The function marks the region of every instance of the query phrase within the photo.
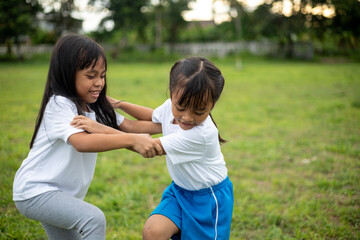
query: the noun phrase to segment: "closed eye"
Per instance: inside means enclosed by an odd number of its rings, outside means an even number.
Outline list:
[[[195,112],[196,115],[200,116],[204,114],[206,112]]]
[[[186,109],[184,108],[179,108],[177,105],[176,108],[178,111],[184,111]]]

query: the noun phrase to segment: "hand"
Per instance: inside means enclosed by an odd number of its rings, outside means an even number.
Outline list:
[[[79,116],[75,116],[71,123],[72,126],[77,128],[82,129],[90,133],[109,133],[109,130],[113,131],[112,128],[97,122],[91,119],[81,115],[77,115]]]
[[[119,105],[122,101],[121,100],[117,100],[109,96],[107,96],[107,99],[111,104],[114,109],[118,108],[120,109]]]
[[[132,149],[139,153],[140,154],[145,158],[151,158],[158,155],[163,155],[163,151],[161,146],[153,139],[147,134],[132,134],[134,138],[134,143],[132,147]]]

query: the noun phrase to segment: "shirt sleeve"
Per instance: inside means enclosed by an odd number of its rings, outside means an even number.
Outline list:
[[[65,97],[55,96],[51,98],[47,106],[44,114],[44,118],[46,130],[48,134],[49,139],[53,141],[60,139],[65,142],[67,142],[69,137],[73,134],[85,131],[84,130],[73,127],[70,124],[74,117],[78,115],[77,110],[75,104]]]
[[[193,161],[197,162],[202,160],[206,147],[206,142],[204,136],[200,134],[196,131],[192,129],[184,131],[167,135],[160,138],[161,143],[168,157],[173,164],[179,164]]]
[[[170,107],[171,109],[171,103],[170,99],[168,99],[160,106],[156,108],[153,112],[152,117],[152,121],[155,123],[162,123],[164,122],[165,114],[166,110]]]
[[[122,121],[123,123],[124,117],[125,116],[123,116],[117,112],[115,110],[117,124],[118,126],[121,125]]]

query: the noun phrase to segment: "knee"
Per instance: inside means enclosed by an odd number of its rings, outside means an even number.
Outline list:
[[[104,214],[100,209],[96,208],[96,211],[92,211],[87,217],[86,215],[87,220],[85,221],[83,227],[82,225],[80,233],[84,234],[82,235],[84,236],[97,235],[104,235],[105,237],[106,229],[106,219]]]
[[[96,209],[99,211],[96,211],[93,215],[91,219],[91,221],[97,228],[101,228],[105,229],[106,227],[106,219],[104,214],[100,209]]]

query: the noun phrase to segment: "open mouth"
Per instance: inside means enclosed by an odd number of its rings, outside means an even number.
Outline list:
[[[191,124],[182,122],[180,123],[185,127],[190,128],[188,127],[193,127],[194,125],[195,124]]]
[[[98,98],[100,94],[100,92],[98,91],[91,91],[90,93],[93,97]]]

